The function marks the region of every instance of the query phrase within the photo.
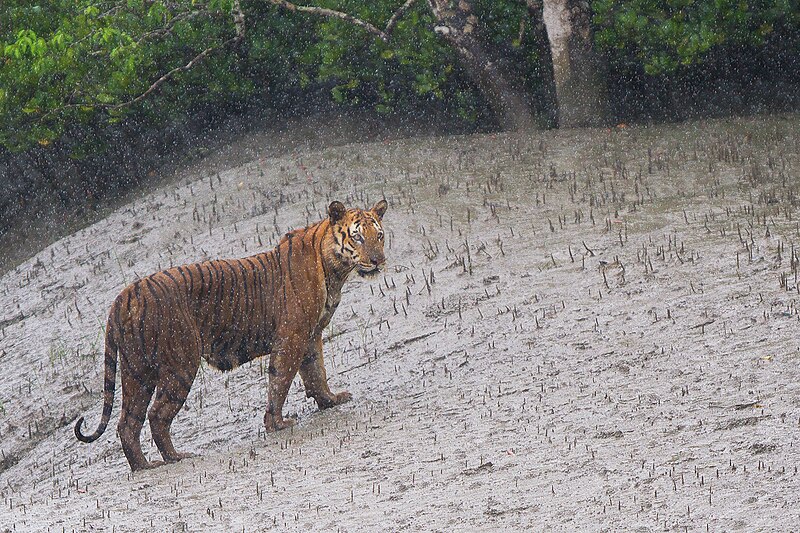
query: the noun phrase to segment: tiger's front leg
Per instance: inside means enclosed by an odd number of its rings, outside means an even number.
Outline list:
[[[314,398],[320,409],[326,409],[346,402],[352,400],[352,396],[348,391],[343,391],[337,394],[333,394],[330,389],[327,381],[326,370],[324,364],[323,353],[322,334],[318,333],[314,337],[311,342],[306,355],[300,367],[300,374],[306,390],[306,396]]]

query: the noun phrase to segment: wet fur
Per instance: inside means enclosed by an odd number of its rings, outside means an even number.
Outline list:
[[[282,409],[292,380],[299,371],[308,397],[313,397],[323,410],[351,399],[349,392],[332,393],[328,386],[322,351],[322,334],[338,305],[343,284],[353,269],[362,274],[375,274],[384,262],[382,217],[388,205],[382,200],[371,210],[347,209],[339,202],[331,203],[326,220],[288,233],[273,250],[242,259],[216,260],[175,267],[140,279],[123,290],[114,301],[106,324],[104,402],[100,426],[88,437],[81,432],[83,417],[75,425],[76,438],[89,443],[100,437],[109,423],[114,397],[116,369],[119,362],[122,390],[122,405],[118,429],[123,450],[133,471],[162,464],[146,460],[139,441],[145,418],[149,419],[153,438],[165,462],[174,462],[190,455],[175,451],[170,434],[171,423],[185,402],[202,359],[220,370],[228,370],[269,353],[269,397],[263,424],[269,432],[291,426],[295,421],[283,418]]]

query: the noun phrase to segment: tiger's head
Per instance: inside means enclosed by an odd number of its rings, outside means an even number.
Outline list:
[[[384,246],[384,233],[382,225],[382,219],[388,207],[386,200],[380,200],[371,210],[347,209],[341,202],[335,201],[328,206],[328,214],[331,224],[335,246],[334,254],[349,270],[355,269],[361,277],[376,275],[385,263]]]

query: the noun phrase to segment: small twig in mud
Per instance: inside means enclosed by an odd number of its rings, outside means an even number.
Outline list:
[[[595,256],[595,255],[594,251],[589,248],[586,244],[585,241],[582,241],[582,243],[587,252],[591,255],[589,256]]]
[[[417,341],[428,337],[438,332],[436,331],[432,331],[427,333],[423,334],[397,342],[390,346],[389,349],[390,351],[400,347]]]
[[[389,351],[396,349],[402,346],[407,345],[411,343],[428,337],[438,332],[436,331],[433,331],[420,335],[395,343],[388,348]],[[365,362],[349,368],[343,370],[338,373],[341,375],[365,366],[373,362],[377,358],[373,358]]]
[[[606,288],[610,290],[610,287],[607,280],[606,269],[604,264],[602,267],[601,265],[601,271]]]
[[[328,335],[324,338],[324,342],[329,342],[329,341],[342,335],[349,332],[350,330],[343,329],[336,331],[334,331],[332,327],[328,329],[330,330],[330,331]]]
[[[694,329],[701,328],[701,333],[704,333],[704,330],[705,326],[712,324],[716,321],[712,319],[705,322],[690,327],[690,329]]]

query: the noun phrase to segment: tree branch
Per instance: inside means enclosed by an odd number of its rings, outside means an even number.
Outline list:
[[[337,18],[358,26],[379,38],[384,42],[388,42],[389,38],[387,34],[370,23],[348,14],[331,9],[313,6],[298,6],[287,1],[283,0],[269,0],[274,5],[279,6],[291,11],[295,11],[309,13],[325,17],[333,18]]]
[[[88,108],[112,110],[116,110],[136,104],[144,99],[177,74],[189,70],[216,50],[224,48],[228,45],[242,41],[245,36],[245,18],[239,0],[234,0],[231,10],[236,35],[218,45],[209,47],[195,56],[186,64],[172,69],[153,82],[145,91],[134,98],[118,104],[94,103],[72,103],[50,110],[39,118],[40,123],[52,114],[69,109],[80,108]],[[162,36],[171,32],[177,22],[191,18],[205,12],[205,6],[201,6],[201,11],[185,12],[177,15],[164,27],[145,34],[135,43],[139,44],[154,36]]]
[[[134,98],[127,101],[116,104],[80,102],[67,104],[50,110],[37,119],[40,123],[53,114],[70,109],[81,108],[103,109],[110,110],[118,110],[136,104],[144,99],[177,74],[189,70],[212,53],[231,44],[241,40],[240,36],[238,35],[229,39],[218,45],[207,48],[195,56],[186,64],[172,69],[153,82],[146,90]]]
[[[245,24],[245,18],[240,4],[240,0],[233,0],[232,11],[233,20],[236,32],[236,40],[241,41],[245,36],[246,25]]]
[[[392,14],[384,30],[382,30],[368,22],[346,13],[326,8],[314,6],[299,6],[285,0],[268,0],[274,5],[285,8],[290,11],[301,12],[307,13],[330,18],[337,18],[358,26],[387,43],[389,42],[391,35],[401,18],[417,0],[406,0],[402,6]]]
[[[438,1],[431,0],[427,0],[429,7],[437,20],[441,20],[443,17],[443,11],[446,6],[442,6]]]
[[[190,20],[202,14],[209,14],[205,9],[200,9],[202,10],[189,11],[176,14],[173,18],[166,22],[164,26],[158,29],[146,33],[140,36],[138,40],[135,42],[137,46],[142,44],[145,41],[155,37],[162,37],[171,33],[177,23],[183,21]]]
[[[400,19],[410,8],[414,4],[416,0],[407,0],[391,17],[388,22],[384,30],[384,34],[391,35],[394,29],[398,23]]]
[[[201,15],[209,15],[209,12],[202,6],[198,10],[182,12],[176,14],[160,28],[147,32],[139,36],[136,40],[131,42],[136,46],[140,46],[145,42],[152,39],[164,37],[172,33],[176,24],[183,21],[188,21]],[[89,53],[90,56],[95,57],[103,55],[107,53],[106,49],[100,48]],[[91,33],[74,44],[77,44],[93,36],[95,34]]]
[[[178,73],[190,70],[193,66],[218,49],[223,48],[232,43],[240,40],[238,35],[230,39],[217,46],[210,47],[204,50],[189,61],[189,62],[182,66],[174,68],[152,83],[148,89],[136,97],[128,101],[113,105],[105,104],[94,104],[93,107],[98,107],[110,110],[115,110],[135,104],[142,100]]]

